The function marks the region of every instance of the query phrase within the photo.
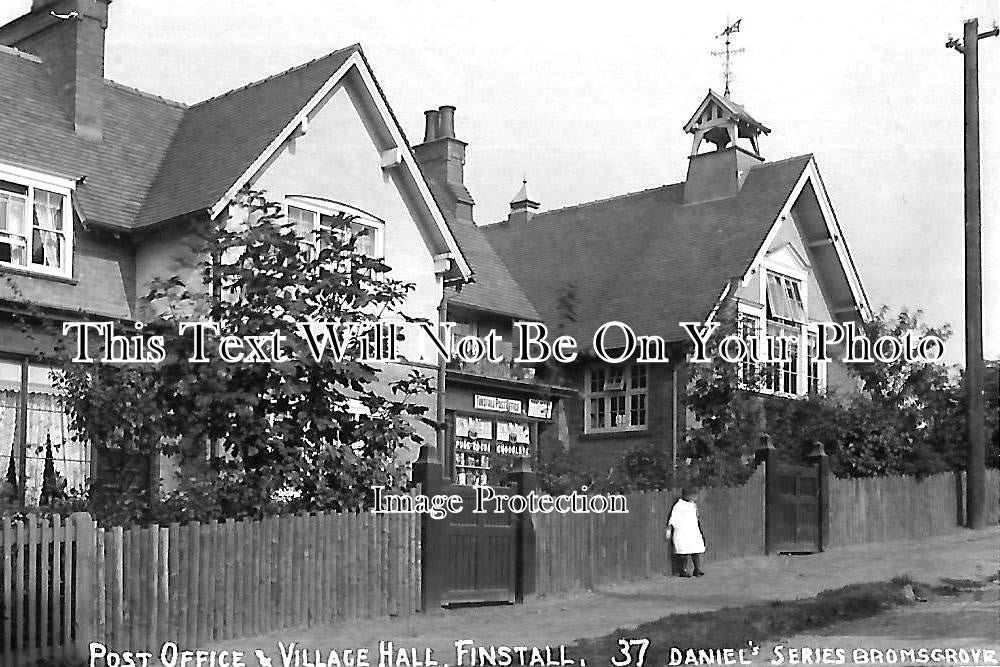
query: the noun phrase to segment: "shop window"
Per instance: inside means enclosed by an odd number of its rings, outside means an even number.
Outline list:
[[[518,459],[531,459],[533,455],[530,428],[527,422],[457,415],[454,422],[454,438],[452,476],[454,482],[461,485],[489,485],[494,486],[507,484],[507,476]]]
[[[19,359],[0,359],[0,505],[5,507],[36,506],[46,501],[42,494],[45,477],[46,459],[51,457],[54,474],[51,481],[60,489],[79,489],[85,487],[90,471],[90,451],[88,446],[74,438],[69,428],[68,418],[62,408],[58,393],[52,384],[49,368]]]
[[[645,429],[647,425],[647,371],[645,365],[639,364],[630,366],[607,366],[588,369],[584,399],[585,413],[586,433],[637,430]]]

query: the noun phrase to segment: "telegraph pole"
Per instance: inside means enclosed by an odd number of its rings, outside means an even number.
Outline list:
[[[985,447],[983,378],[984,370],[982,332],[982,267],[980,173],[979,101],[978,78],[978,40],[998,34],[998,28],[982,33],[978,33],[978,19],[971,19],[965,22],[963,40],[948,39],[946,46],[964,54],[964,167],[965,195],[964,200],[965,242],[966,375],[968,447],[966,486],[967,527],[974,529],[985,529]]]

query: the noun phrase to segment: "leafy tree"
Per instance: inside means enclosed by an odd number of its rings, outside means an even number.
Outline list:
[[[865,476],[895,474],[927,474],[964,467],[967,447],[962,372],[938,362],[899,360],[891,363],[853,364],[848,368],[858,378],[862,391],[840,395],[834,391],[793,400],[746,391],[747,387],[760,387],[760,378],[747,379],[738,366],[724,362],[713,355],[714,362],[695,367],[687,402],[701,423],[688,432],[685,454],[701,465],[710,465],[718,469],[745,461],[760,432],[766,430],[772,437],[782,459],[800,462],[813,448],[816,441],[823,442],[837,476]],[[893,315],[884,307],[863,325],[864,334],[873,341],[884,335],[900,338],[910,330],[917,336],[934,334],[945,340],[952,334],[949,326],[931,327],[924,322],[922,312],[905,310]],[[1000,444],[990,448],[990,461],[1000,460]],[[717,332],[717,340],[733,329],[731,324]],[[990,442],[996,443],[996,428],[989,426]],[[715,477],[721,479],[729,475],[717,470]],[[987,389],[988,397],[997,393],[995,389]]]
[[[402,445],[422,442],[415,426],[426,410],[415,399],[432,391],[430,380],[416,371],[397,379],[387,378],[384,368],[359,358],[367,342],[358,336],[347,344],[343,360],[333,360],[328,350],[321,361],[315,361],[307,340],[296,333],[298,324],[307,322],[369,325],[384,319],[412,322],[400,309],[414,286],[391,278],[387,264],[357,251],[350,216],[340,216],[331,227],[305,237],[283,216],[280,205],[267,201],[261,192],[245,191],[237,215],[228,221],[207,223],[193,249],[200,279],[190,284],[177,275],[156,280],[143,302],[147,312],[159,315],[142,328],[143,335],[164,337],[164,361],[144,364],[70,363],[68,351],[61,351],[56,383],[64,394],[73,430],[96,445],[116,447],[140,455],[163,453],[181,461],[181,485],[156,511],[172,508],[185,519],[202,507],[221,516],[254,516],[279,511],[359,509],[370,505],[373,485],[399,488],[407,479],[395,460]],[[272,363],[227,363],[214,353],[222,335],[269,336],[276,331],[286,335],[280,350],[266,347],[279,361]],[[218,322],[219,333],[207,333],[207,362],[190,363],[193,335],[178,333],[181,322]]]
[[[720,312],[718,320],[720,325],[708,341],[708,355],[712,362],[692,364],[685,401],[698,423],[689,429],[679,450],[679,457],[690,470],[689,481],[704,485],[723,485],[743,482],[753,471],[753,454],[763,432],[765,414],[761,397],[754,392],[764,383],[761,371],[752,364],[735,364],[722,361],[718,354],[718,345],[725,337],[740,332],[740,323],[731,306]]]

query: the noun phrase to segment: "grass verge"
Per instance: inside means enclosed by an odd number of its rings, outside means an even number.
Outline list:
[[[927,587],[915,584],[907,577],[897,577],[890,581],[856,584],[824,591],[812,598],[762,603],[703,612],[676,614],[643,624],[633,629],[620,629],[604,637],[579,641],[571,655],[585,657],[587,665],[604,665],[612,657],[623,660],[618,639],[649,639],[649,648],[645,656],[644,667],[655,667],[669,664],[669,648],[687,649],[746,649],[749,641],[759,645],[768,640],[803,633],[843,621],[871,617],[894,607],[909,604],[906,587],[926,591]],[[637,651],[633,649],[631,655],[637,658]]]

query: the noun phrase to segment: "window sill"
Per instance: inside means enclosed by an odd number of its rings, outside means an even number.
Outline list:
[[[75,286],[79,284],[78,280],[68,276],[45,272],[32,270],[27,268],[18,267],[5,264],[0,264],[0,273],[5,273],[32,278],[43,279]]]
[[[594,432],[586,432],[580,435],[580,441],[592,441],[623,438],[630,439],[649,438],[649,429],[647,427],[625,430],[613,430]]]

